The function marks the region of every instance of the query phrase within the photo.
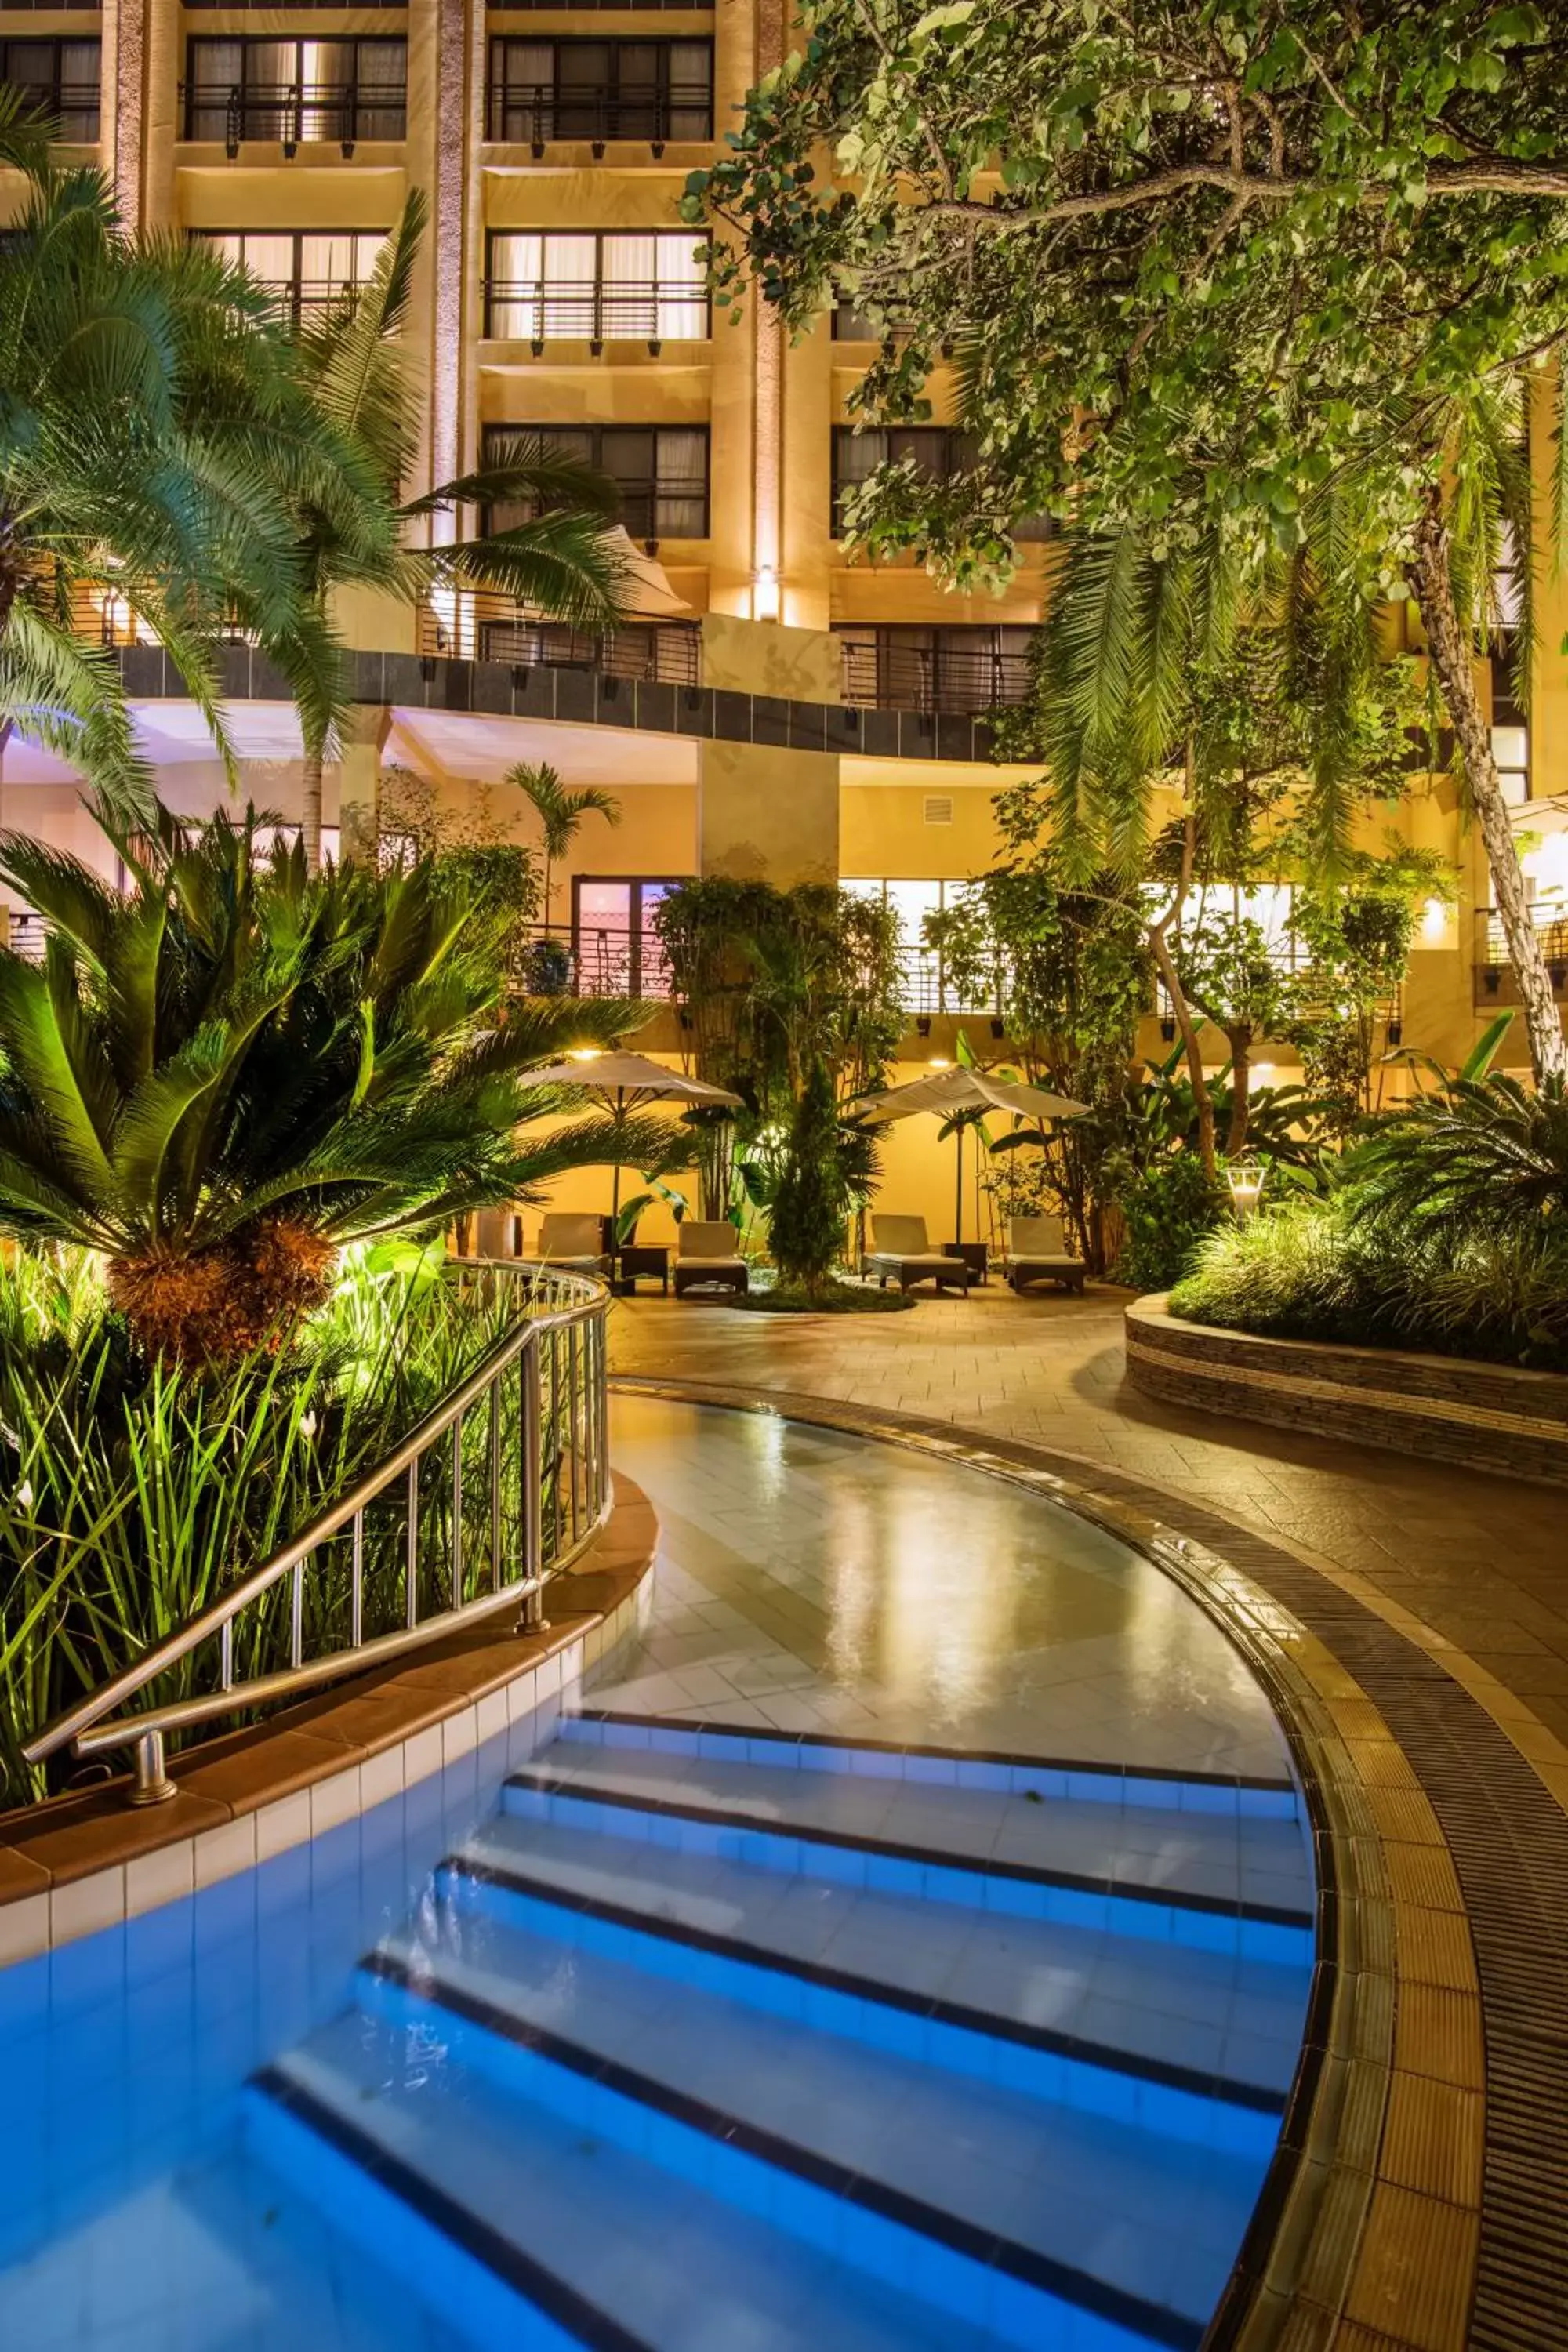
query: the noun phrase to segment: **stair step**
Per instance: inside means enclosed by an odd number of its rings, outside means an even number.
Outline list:
[[[849,1771],[868,1778],[900,1779],[915,1783],[1159,1808],[1293,1821],[1302,1818],[1299,1790],[1289,1778],[1241,1776],[1209,1772],[1165,1772],[1148,1768],[863,1739],[854,1742],[826,1734],[726,1726],[721,1722],[585,1708],[559,1720],[557,1738],[575,1744],[658,1752],[782,1769]]]
[[[585,1842],[549,1824],[505,1819],[476,1835],[441,1868],[439,1886],[458,1903],[682,1980],[700,1980],[758,2009],[810,2019],[820,2030],[877,2042],[935,2064],[1207,2144],[1252,2148],[1270,2135],[1296,2067],[1310,1973],[1131,1940],[1118,1945],[1088,1932],[842,1888],[609,1838]]]
[[[445,2014],[432,2009],[426,2035],[349,2016],[258,2076],[247,2094],[246,2130],[253,2150],[300,2187],[314,2183],[342,2226],[443,2315],[459,2308],[477,2344],[544,2352],[990,2352],[998,2343],[1069,2344],[1079,2352],[1146,2352],[1150,2339],[1094,2313],[1072,2313],[1073,2330],[1023,2336],[1021,2321],[1005,2324],[1024,2296],[1038,2330],[1042,2298],[994,2272],[965,2309],[954,2307],[958,2287],[973,2288],[973,2268],[934,2245],[918,2264],[898,2234],[847,2207],[808,2217],[813,2192],[757,2170],[757,2210],[716,2199],[678,2162],[679,2128],[650,2116],[647,2149],[629,2152],[590,2118],[564,2130],[558,2111],[508,2094],[448,2054]],[[833,2241],[849,2229],[864,2233],[857,2264],[838,2257]],[[785,2226],[765,2210],[766,2192],[793,2209]]]
[[[506,1812],[885,1892],[1282,1961],[1307,1961],[1312,1951],[1311,1879],[1304,1837],[1297,1822],[1219,1816],[915,1784],[852,1773],[802,1770],[557,1740],[504,1787]]]
[[[873,2267],[895,2242],[911,2281],[921,2281],[934,2248],[943,2251],[942,2297],[954,2312],[980,2311],[994,2276],[1010,2279],[1019,2299],[989,2314],[1007,2339],[1031,2347],[1051,2339],[1062,2306],[1099,2313],[1160,2344],[1195,2345],[1220,2294],[1267,2160],[1209,2150],[1199,2167],[1181,2144],[985,2083],[944,2075],[900,2055],[820,2035],[809,2024],[747,2011],[705,1989],[652,1981],[633,1968],[577,1950],[566,1965],[554,1940],[484,1924],[477,1952],[456,1918],[438,1950],[401,1941],[378,1948],[359,1972],[361,2005],[388,2023],[437,2039],[451,2060],[580,2127],[697,2177],[713,2196],[769,2215],[813,2241],[837,2225],[847,2259],[860,2260],[864,2229],[874,2224]]]

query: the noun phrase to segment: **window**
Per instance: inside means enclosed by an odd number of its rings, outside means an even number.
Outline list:
[[[401,142],[405,131],[406,42],[404,38],[325,39],[202,37],[188,42],[184,136],[190,141],[222,142],[232,154],[244,140],[277,141],[289,154],[300,143],[336,142],[350,150],[358,140]]]
[[[847,624],[837,630],[842,650],[844,698],[852,705],[962,714],[1022,702],[1027,690],[1029,648],[1035,632],[1030,625],[880,626]]]
[[[950,427],[904,426],[862,430],[848,426],[834,426],[832,452],[832,511],[834,537],[842,537],[842,508],[846,494],[884,464],[911,459],[921,472],[940,480],[967,470],[978,462],[973,437]],[[1014,536],[1020,541],[1041,541],[1050,536],[1052,528],[1048,518],[1036,516],[1020,518],[1013,526]]]
[[[1513,698],[1506,654],[1499,654],[1492,660],[1492,706],[1491,747],[1505,800],[1514,806],[1528,802],[1531,796],[1528,717]]]
[[[659,146],[667,141],[709,142],[712,135],[712,43],[708,40],[531,39],[498,36],[489,42],[487,135],[492,140],[542,145],[552,141],[646,141]]]
[[[23,38],[0,41],[0,80],[18,89],[32,110],[43,110],[58,123],[60,140],[70,144],[92,144],[100,137],[100,40],[93,38]]]
[[[325,308],[347,291],[366,282],[385,239],[384,233],[332,230],[296,231],[195,230],[190,236],[216,245],[230,260],[242,266],[278,297],[279,304],[295,320]]]
[[[706,340],[711,331],[704,247],[685,232],[620,232],[551,233],[505,231],[489,236],[486,332],[495,340],[542,341],[553,338],[585,340],[596,346],[607,339]]]
[[[673,877],[614,879],[574,877],[573,887],[573,940],[578,994],[588,996],[667,997],[669,992],[668,963],[652,919],[658,903],[674,885]]]
[[[536,440],[604,471],[618,484],[622,498],[622,520],[632,538],[650,541],[668,538],[699,540],[709,536],[709,427],[661,426],[491,426],[484,434],[484,457],[487,467],[504,463],[510,447],[519,441]],[[502,530],[532,519],[532,507],[521,504],[492,509],[487,526]]]
[[[979,1003],[969,1001],[969,992],[957,990],[945,977],[941,954],[924,944],[922,933],[926,917],[954,908],[975,886],[967,879],[843,879],[839,887],[849,894],[889,906],[895,912],[899,924],[901,1000],[906,1010],[916,1014],[999,1011],[1000,987]]]

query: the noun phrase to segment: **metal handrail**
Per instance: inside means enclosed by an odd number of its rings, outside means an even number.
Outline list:
[[[466,658],[507,665],[515,669],[562,668],[640,682],[697,687],[701,674],[701,630],[697,623],[679,620],[629,622],[606,632],[585,631],[542,619],[500,592],[464,589],[438,592],[421,604],[416,618],[416,648],[421,656]]]
[[[569,87],[534,80],[491,79],[487,90],[487,139],[499,143],[528,143],[539,148],[556,142],[591,142],[596,148],[616,142],[648,142],[658,150],[672,139],[705,142],[712,139],[712,95],[710,82],[630,83],[615,89]]]
[[[82,1757],[116,1747],[135,1747],[132,1803],[157,1802],[176,1793],[165,1768],[164,1734],[283,1698],[428,1643],[511,1602],[521,1601],[523,1628],[542,1625],[543,1586],[583,1551],[607,1519],[610,1507],[605,1328],[609,1288],[594,1276],[530,1262],[465,1261],[457,1277],[529,1282],[521,1318],[396,1447],[328,1508],[218,1599],[46,1727],[22,1751],[36,1765],[69,1745]],[[363,1631],[365,1512],[401,1484],[406,1514],[402,1568],[404,1624],[367,1638]],[[420,1467],[451,1432],[449,1605],[422,1617],[419,1609]],[[305,1657],[306,1571],[323,1545],[347,1532],[352,1545],[349,1641]],[[489,1590],[465,1599],[463,1438],[464,1419],[478,1407],[488,1412]],[[286,1579],[289,1580],[289,1660],[288,1667],[246,1676],[236,1673],[235,1621]],[[126,1715],[116,1712],[208,1642],[217,1641],[219,1688]],[[516,1368],[520,1385],[516,1476],[521,1537],[520,1574],[506,1574],[503,1381]]]

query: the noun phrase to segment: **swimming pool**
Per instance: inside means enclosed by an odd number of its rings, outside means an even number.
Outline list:
[[[7,2088],[0,2218],[0,2340],[51,2352],[603,2346],[616,2352],[1023,2346],[1096,2352],[1196,2344],[1224,2285],[1274,2147],[1300,2040],[1313,1953],[1310,1854],[1286,1744],[1260,1690],[1216,1626],[1156,1566],[1067,1510],[966,1469],[777,1420],[619,1398],[616,1457],[650,1492],[664,1528],[653,1614],[641,1650],[559,1720],[556,1708],[389,1803],[232,1880],[0,1974],[0,2050]]]

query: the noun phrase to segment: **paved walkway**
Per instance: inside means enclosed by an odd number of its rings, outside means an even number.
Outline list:
[[[1171,1406],[1138,1395],[1124,1379],[1121,1292],[1021,1300],[993,1285],[966,1299],[933,1297],[905,1316],[787,1319],[739,1314],[721,1305],[647,1298],[618,1303],[611,1326],[614,1369],[822,1397],[938,1420],[1048,1448],[1204,1506],[1297,1552],[1436,1653],[1513,1737],[1563,1805],[1568,1806],[1568,1499],[1552,1490]]]

